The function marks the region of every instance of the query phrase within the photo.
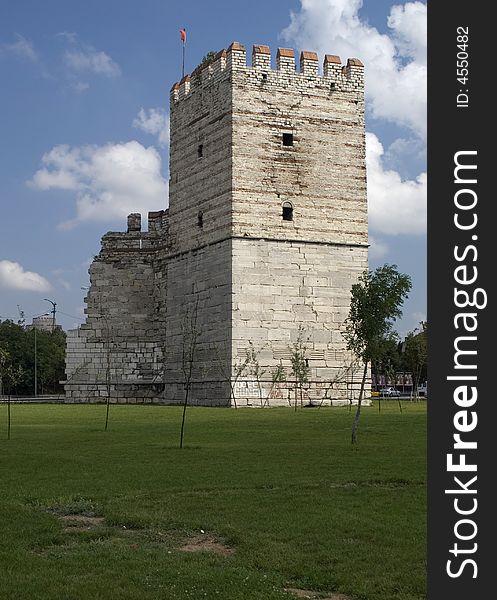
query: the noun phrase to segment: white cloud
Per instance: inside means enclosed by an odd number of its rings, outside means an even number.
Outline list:
[[[96,49],[91,45],[80,40],[77,34],[73,32],[63,31],[55,34],[55,37],[61,39],[66,47],[66,49],[63,54],[63,61],[69,69],[69,77],[73,79],[69,84],[71,89],[77,93],[81,93],[87,90],[90,86],[89,82],[79,80],[80,74],[95,74],[111,78],[119,76],[121,72],[119,65],[104,51]]]
[[[318,51],[323,57],[325,53],[339,54],[344,62],[349,57],[359,57],[365,65],[367,107],[373,117],[384,119],[409,129],[422,138],[426,137],[426,83],[427,79],[426,58],[426,5],[420,2],[409,2],[401,6],[393,6],[387,23],[391,31],[390,35],[383,34],[360,19],[359,12],[363,0],[301,0],[300,12],[292,13],[290,25],[281,33],[285,40],[296,43],[300,48]]]
[[[375,135],[371,133],[366,133],[366,155],[368,186],[368,207],[370,228],[375,231],[390,235],[405,234],[422,234],[426,232],[426,205],[427,183],[426,173],[422,173],[414,180],[402,180],[400,176],[396,171],[384,169],[382,157],[384,153],[383,146]]]
[[[71,87],[75,92],[80,93],[84,92],[89,89],[90,85],[86,82],[83,82],[79,81],[71,85]]]
[[[419,323],[423,321],[427,321],[426,313],[422,312],[414,312],[412,315],[413,318]]]
[[[76,217],[69,221],[59,225],[63,228],[69,228],[86,221],[103,222],[125,217],[132,212],[146,213],[150,210],[158,210],[167,204],[167,184],[161,174],[161,156],[154,147],[144,147],[135,140],[126,143],[108,144],[101,146],[85,146],[72,148],[66,145],[56,146],[42,158],[43,166],[34,175],[29,185],[35,189],[46,191],[52,189],[66,190],[75,194],[76,202]]]
[[[64,52],[64,62],[73,70],[79,72],[86,71],[101,75],[108,77],[115,77],[120,75],[121,71],[119,65],[104,51],[98,50],[89,44],[79,41],[77,34],[70,32],[61,32],[56,35],[64,40],[71,46]]]
[[[378,260],[386,255],[389,251],[389,247],[387,243],[373,236],[369,236],[369,245],[370,243],[369,252],[369,260]]]
[[[19,58],[27,60],[34,63],[38,63],[39,59],[38,55],[34,49],[33,43],[29,40],[25,38],[21,34],[15,33],[16,41],[10,44],[3,44],[0,49],[14,55]]]
[[[427,9],[426,5],[418,1],[419,2],[409,2],[403,5],[394,5],[391,9],[387,22],[388,26],[393,30],[396,45],[402,55],[410,58],[422,64],[426,65],[427,55]]]
[[[67,270],[59,268],[51,271],[51,273],[55,278],[56,283],[67,291],[69,291],[73,288],[71,284],[65,277],[68,272]]]
[[[426,144],[416,136],[408,139],[400,138],[394,140],[386,150],[383,159],[385,165],[392,169],[399,171],[402,177],[406,178],[418,172],[426,163]]]
[[[163,147],[169,145],[169,117],[163,108],[153,108],[146,110],[142,107],[133,122],[134,127],[157,137],[159,145]]]
[[[72,44],[76,44],[78,40],[78,35],[74,32],[70,32],[64,31],[62,32],[58,32],[55,36],[55,37],[59,37],[64,39],[68,42]]]
[[[7,260],[0,260],[0,288],[28,291],[44,292],[51,290],[51,284],[42,276],[34,272],[26,271],[19,263]]]
[[[109,77],[114,77],[120,75],[120,68],[109,55],[102,51],[98,51],[90,47],[86,47],[85,49],[69,50],[65,52],[64,59],[67,65],[75,70],[82,71],[86,70]]]

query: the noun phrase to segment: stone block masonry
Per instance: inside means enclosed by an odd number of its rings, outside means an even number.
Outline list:
[[[185,350],[195,315],[197,339],[190,400],[193,404],[231,406],[234,392],[239,405],[256,405],[270,394],[270,405],[292,402],[291,347],[304,334],[310,381],[305,392],[310,401],[349,402],[358,366],[347,351],[343,335],[352,285],[366,268],[368,244],[364,120],[364,67],[358,59],[348,59],[344,66],[337,55],[326,54],[321,69],[315,52],[301,51],[298,71],[294,49],[278,48],[273,69],[270,47],[255,44],[249,66],[244,46],[234,42],[171,87],[171,116],[169,208],[148,213],[148,231],[142,231],[141,214],[129,214],[127,233],[110,232],[102,238],[102,250],[91,266],[86,323],[68,335],[66,397],[73,402],[97,401],[134,402],[180,403],[184,396]],[[238,371],[251,347],[256,350],[262,375],[254,378],[253,367]],[[288,381],[275,384],[270,379],[276,368],[285,369]]]

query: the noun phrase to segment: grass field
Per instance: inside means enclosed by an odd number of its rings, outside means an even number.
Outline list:
[[[426,491],[425,486],[426,404],[406,402],[402,414],[396,403],[383,403],[379,414],[376,408],[363,408],[357,448],[350,445],[351,413],[345,408],[302,409],[296,413],[288,409],[188,409],[184,449],[178,449],[181,409],[175,407],[111,406],[109,430],[104,432],[105,407],[92,405],[12,405],[12,439],[6,441],[6,406],[0,406],[0,447],[0,600],[199,600],[288,600],[299,597],[287,589],[310,590],[304,597],[365,600],[420,600],[425,598]]]

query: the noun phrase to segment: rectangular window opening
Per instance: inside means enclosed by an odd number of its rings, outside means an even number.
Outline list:
[[[293,133],[283,133],[282,136],[282,142],[283,146],[293,146]]]

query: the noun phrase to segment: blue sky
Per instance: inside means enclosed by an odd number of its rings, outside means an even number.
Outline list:
[[[255,42],[270,45],[274,63],[277,46],[317,51],[321,62],[325,53],[362,58],[366,68],[367,110],[368,197],[370,220],[370,268],[392,262],[413,278],[413,288],[397,330],[403,335],[426,316],[426,5],[419,1],[396,4],[383,0],[308,0],[239,3],[217,0],[206,2],[151,0],[22,0],[3,0],[0,6],[0,138],[2,151],[0,165],[0,318],[18,318],[18,305],[28,320],[53,308],[45,299],[57,302],[57,320],[66,330],[82,323],[89,262],[99,251],[101,235],[110,230],[124,230],[126,213],[161,209],[167,205],[169,88],[181,77],[180,27],[187,28],[186,71],[191,71],[208,51],[222,49],[236,39],[250,49]]]

